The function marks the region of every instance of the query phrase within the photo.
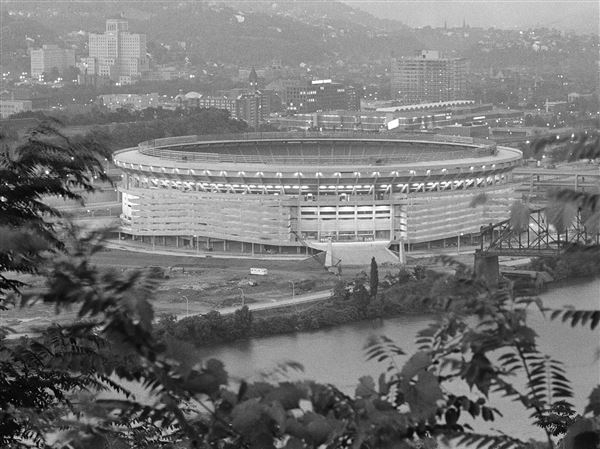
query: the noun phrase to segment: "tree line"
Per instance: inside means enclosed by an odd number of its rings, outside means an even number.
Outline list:
[[[52,121],[58,125],[74,125],[78,123],[105,123],[94,127],[79,137],[89,140],[101,141],[111,150],[115,150],[135,146],[143,141],[160,138],[185,135],[193,135],[247,132],[248,128],[247,123],[240,120],[232,119],[228,111],[220,109],[208,108],[195,108],[188,110],[180,110],[170,111],[162,109],[147,108],[141,111],[129,111],[122,109],[115,112],[108,113],[98,110],[88,115],[79,116],[55,114],[49,115],[40,111],[17,114],[14,118],[35,118],[41,121]],[[18,140],[18,134],[10,127],[10,120],[5,122],[3,127],[4,135],[9,140]],[[66,132],[69,128],[63,128]]]

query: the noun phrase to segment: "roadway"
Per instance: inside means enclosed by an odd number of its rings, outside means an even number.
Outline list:
[[[246,304],[250,311],[259,311],[272,309],[292,307],[301,304],[305,304],[330,298],[333,294],[333,289],[329,289],[301,295],[295,295],[291,297],[270,302],[263,302]],[[243,306],[237,305],[216,310],[222,315],[230,315]],[[190,315],[186,313],[177,315],[178,320],[188,316],[199,315],[195,314]]]

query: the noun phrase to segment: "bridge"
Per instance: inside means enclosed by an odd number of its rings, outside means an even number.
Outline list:
[[[571,246],[576,244],[595,245],[600,245],[600,233],[596,226],[596,230],[589,230],[585,225],[585,220],[580,210],[564,229],[558,229],[552,225],[546,214],[547,209],[541,208],[529,212],[526,223],[517,223],[512,219],[482,227],[480,233],[481,247],[475,252],[475,272],[490,285],[494,285],[498,282],[499,273],[498,256],[525,257],[547,257],[556,256]]]
[[[546,215],[546,208],[530,211],[527,226],[518,229],[510,219],[481,228],[481,245],[478,252],[486,255],[536,257],[556,255],[572,244],[600,244],[600,234],[596,232],[589,233],[579,212],[567,227],[559,231],[551,224]]]
[[[513,176],[514,181],[521,184],[517,189],[523,196],[531,201],[539,200],[544,201],[549,190],[560,188],[561,189],[570,189],[578,191],[597,192],[600,190],[600,172],[596,165],[586,164],[580,164],[575,167],[562,167],[551,169],[547,168],[529,167],[521,167],[514,169]]]

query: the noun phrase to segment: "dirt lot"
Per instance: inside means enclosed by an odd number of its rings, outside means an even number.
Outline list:
[[[241,304],[243,293],[246,303],[254,302],[273,301],[292,296],[292,281],[294,285],[294,293],[298,295],[333,288],[337,277],[325,270],[320,262],[314,259],[295,261],[206,258],[145,253],[121,250],[106,250],[96,255],[92,261],[99,266],[119,270],[150,269],[162,279],[153,301],[156,317],[165,314],[185,314],[189,305],[189,314],[205,313],[211,310],[234,305]],[[41,303],[29,308],[0,311],[0,323],[10,325],[19,332],[27,332],[56,320],[54,309]],[[368,271],[369,267],[344,267],[342,275],[343,280],[349,280],[362,270]],[[267,276],[250,275],[250,267],[266,268],[268,272]],[[414,259],[409,257],[409,264],[429,265],[431,258]],[[396,267],[379,266],[380,280],[389,271],[397,271]],[[66,321],[74,318],[75,312],[61,313],[60,321]],[[30,276],[22,276],[22,280],[35,286],[37,281]],[[472,255],[462,255],[458,258],[467,263],[472,262]]]
[[[332,288],[337,277],[326,271],[318,261],[313,259],[298,261],[279,261],[236,259],[204,258],[150,254],[119,250],[106,250],[96,255],[93,260],[96,265],[123,271],[144,268],[152,269],[160,277],[164,276],[158,289],[153,303],[156,316],[164,314],[186,314],[188,303],[190,314],[206,313],[210,310],[242,303],[242,293],[246,302],[271,301],[292,296],[292,281],[296,295]],[[54,309],[42,304],[37,304],[31,308],[0,311],[0,323],[7,323],[19,332],[26,332],[56,320]],[[268,272],[267,276],[249,275],[250,267],[266,268]],[[344,270],[343,278],[351,278],[360,269]],[[35,286],[37,282],[32,276],[21,276],[21,280]],[[71,312],[61,314],[60,321],[72,319],[75,314]]]
[[[274,261],[239,259],[201,258],[137,253],[118,250],[101,252],[94,260],[97,265],[117,268],[123,270],[148,267],[160,267],[154,271],[165,273],[165,277],[156,293],[155,306],[156,313],[185,313],[187,305],[186,298],[189,302],[190,313],[203,313],[213,309],[242,303],[242,293],[246,302],[275,300],[292,295],[292,281],[296,294],[330,288],[334,285],[335,276],[327,272],[319,262],[313,259],[301,261]],[[250,275],[250,267],[266,268],[268,272],[266,276]]]

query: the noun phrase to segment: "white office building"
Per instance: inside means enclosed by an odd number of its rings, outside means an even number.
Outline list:
[[[142,73],[149,69],[146,53],[146,35],[128,32],[128,22],[123,19],[107,19],[106,24],[106,30],[104,34],[89,33],[89,58],[82,59],[79,69],[84,68],[87,75],[93,74],[109,78],[118,84],[130,84],[138,80]]]

